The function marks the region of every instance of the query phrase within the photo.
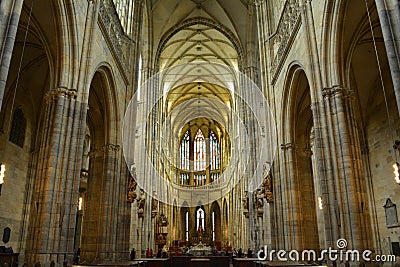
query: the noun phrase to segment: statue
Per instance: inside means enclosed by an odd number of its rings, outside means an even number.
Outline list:
[[[263,216],[264,198],[264,192],[262,188],[258,188],[254,195],[254,199],[257,215],[258,217],[262,217]]]
[[[264,198],[264,194],[263,190],[259,188],[259,190],[258,188],[255,194],[255,204],[257,209],[262,209],[264,205],[263,198]]]
[[[267,203],[272,203],[273,201],[272,184],[272,179],[270,171],[266,176],[263,182],[263,187],[264,195],[266,199]]]
[[[243,213],[247,219],[249,216],[249,204],[248,193],[249,192],[245,191],[245,195],[243,199],[242,198],[243,209]]]
[[[133,203],[136,198],[136,191],[137,183],[133,177],[134,176],[130,175],[129,178],[128,188],[127,199],[128,202]]]
[[[138,216],[139,218],[143,218],[144,213],[145,201],[145,194],[143,189],[140,189],[140,195],[137,201],[137,210]]]
[[[161,213],[158,219],[158,224],[161,228],[162,227],[168,226],[168,218],[162,213]]]

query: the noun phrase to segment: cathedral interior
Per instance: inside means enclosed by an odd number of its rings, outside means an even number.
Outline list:
[[[293,251],[313,250],[318,253],[329,248],[371,251],[373,256],[392,255],[400,258],[400,226],[397,209],[400,197],[400,2],[395,0],[1,0],[0,5],[0,235],[0,266],[65,266],[73,263],[90,265],[129,261],[132,248],[136,251],[135,258],[147,258],[150,250],[165,257],[221,255],[235,255],[239,248],[248,259],[250,249],[256,256],[259,249]],[[322,258],[315,265],[348,266],[349,261]],[[374,261],[377,266],[392,266],[394,262]],[[365,267],[366,260],[349,264]]]

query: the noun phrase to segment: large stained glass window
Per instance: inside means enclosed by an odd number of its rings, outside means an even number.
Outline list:
[[[209,135],[205,135],[203,131],[198,127],[193,133],[197,133],[193,136],[191,133],[193,130],[188,130],[184,133],[180,143],[177,176],[175,179],[177,183],[187,186],[203,186],[209,183],[220,184],[221,168],[221,151],[219,139],[215,133],[210,129]]]
[[[214,132],[211,131],[209,141],[210,139],[210,161],[211,159],[210,166],[211,170],[215,170],[220,169],[220,146],[219,146],[217,137]]]
[[[190,168],[189,150],[190,148],[190,138],[189,131],[187,131],[183,137],[181,142],[180,151],[180,168],[183,170],[189,170]]]
[[[205,170],[206,168],[206,144],[204,136],[202,131],[199,129],[196,134],[194,140],[194,171],[198,171]]]

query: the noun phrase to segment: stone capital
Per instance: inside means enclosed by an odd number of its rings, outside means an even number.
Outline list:
[[[119,145],[111,144],[107,144],[102,147],[98,148],[96,148],[92,149],[88,154],[89,158],[100,157],[101,155],[101,157],[105,155],[109,152],[117,152],[120,150],[120,146]]]
[[[63,97],[69,99],[76,99],[77,97],[77,90],[75,89],[69,89],[65,87],[58,87],[58,88],[50,90],[46,93],[44,99],[45,97],[46,102],[49,102],[56,99],[56,98]]]
[[[107,145],[103,146],[103,151],[106,152],[118,152],[120,150],[120,146],[115,144],[105,144]]]
[[[338,95],[340,95],[344,97],[351,97],[353,92],[351,89],[343,87],[344,86],[338,85],[334,85],[336,86],[328,87],[323,89],[322,92],[324,98],[329,98],[334,97]]]
[[[281,149],[284,150],[292,150],[296,151],[298,147],[295,143],[288,143],[284,144],[281,144]]]

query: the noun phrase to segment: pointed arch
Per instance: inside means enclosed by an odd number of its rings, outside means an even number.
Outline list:
[[[182,233],[180,237],[181,240],[185,240],[185,242],[189,242],[189,228],[191,220],[190,219],[190,214],[188,204],[186,201],[182,204],[180,211],[181,217],[181,225],[182,225],[181,229],[181,233]]]
[[[310,85],[308,77],[303,67],[300,62],[292,62],[288,68],[285,81],[282,102],[282,129],[286,129],[281,134],[281,141],[282,155],[285,162],[282,183],[287,184],[291,189],[291,193],[284,196],[282,205],[287,205],[291,207],[288,212],[284,212],[283,217],[288,223],[288,228],[283,230],[288,232],[291,237],[291,245],[297,248],[311,248],[320,249],[319,239],[318,222],[317,220],[318,216],[316,208],[317,199],[315,193],[315,188],[320,186],[314,180],[314,176],[312,166],[310,146],[310,133],[313,126],[313,115],[311,109],[311,100]],[[307,215],[305,215],[305,210],[307,210]],[[295,218],[295,220],[288,219]]]
[[[282,140],[285,142],[292,142],[295,135],[295,127],[292,125],[295,120],[296,112],[295,108],[297,99],[296,83],[298,83],[302,73],[306,77],[304,68],[300,62],[295,61],[290,64],[287,71],[286,76],[281,106],[285,108],[282,115],[282,126],[281,124],[282,129],[290,129],[282,132]]]
[[[221,210],[218,202],[216,201],[215,201],[211,204],[210,219],[211,233],[212,241],[217,243],[221,243],[222,239],[221,230],[221,223],[222,225],[221,216]]]
[[[58,0],[54,1],[50,1],[55,13],[55,24],[58,30],[56,36],[58,44],[56,54],[58,64],[56,69],[60,71],[56,74],[54,82],[57,84],[70,88],[77,88],[76,79],[79,75],[79,69],[77,66],[79,61],[78,57],[79,53],[78,29],[77,14],[75,10],[76,1],[70,0]]]
[[[93,76],[91,85],[89,88],[89,97],[90,99],[90,94],[94,93],[96,98],[101,101],[101,109],[104,113],[104,125],[105,135],[104,142],[112,144],[118,144],[120,140],[120,136],[118,130],[120,126],[119,121],[120,116],[119,112],[116,88],[115,77],[110,64],[106,62],[101,62],[98,66],[95,71]],[[93,81],[97,82],[97,91],[93,91],[94,86],[93,85]]]

